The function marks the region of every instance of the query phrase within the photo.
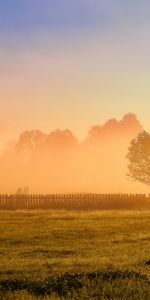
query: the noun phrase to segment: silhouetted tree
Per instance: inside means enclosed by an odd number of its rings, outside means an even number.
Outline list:
[[[146,184],[150,186],[150,134],[145,131],[141,132],[136,138],[132,140],[130,146],[128,150],[128,153],[126,157],[128,159],[129,163],[128,167],[129,173],[126,175],[130,178]]]

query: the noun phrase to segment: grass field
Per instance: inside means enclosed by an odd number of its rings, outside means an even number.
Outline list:
[[[139,300],[146,299],[150,299],[150,212],[146,211],[128,211],[117,212],[119,211],[85,213],[81,212],[63,212],[39,211],[33,212],[24,211],[20,212],[0,212],[0,300],[33,300],[42,299],[46,300],[69,299],[133,299]]]

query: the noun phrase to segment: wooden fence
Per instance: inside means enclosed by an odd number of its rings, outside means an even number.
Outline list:
[[[93,210],[128,209],[150,209],[150,194],[148,197],[144,194],[35,194],[21,195],[13,194],[9,195],[5,194],[0,194],[0,210],[10,210],[33,209],[48,209],[57,210],[61,209],[68,210]]]

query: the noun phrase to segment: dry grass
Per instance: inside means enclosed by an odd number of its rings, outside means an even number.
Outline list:
[[[0,212],[0,300],[4,299],[9,300],[36,300],[41,298],[45,300],[52,299],[135,299],[150,299],[150,211],[124,211],[120,212],[116,211],[108,211],[85,213],[81,212],[49,211],[21,211],[19,212]]]

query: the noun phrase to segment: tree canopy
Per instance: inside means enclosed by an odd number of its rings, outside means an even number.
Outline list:
[[[128,166],[128,171],[129,171],[127,175],[130,179],[136,180],[145,184],[150,185],[150,134],[145,131],[142,131],[136,138],[132,140],[128,149],[128,153],[126,157],[127,158],[129,163]]]

